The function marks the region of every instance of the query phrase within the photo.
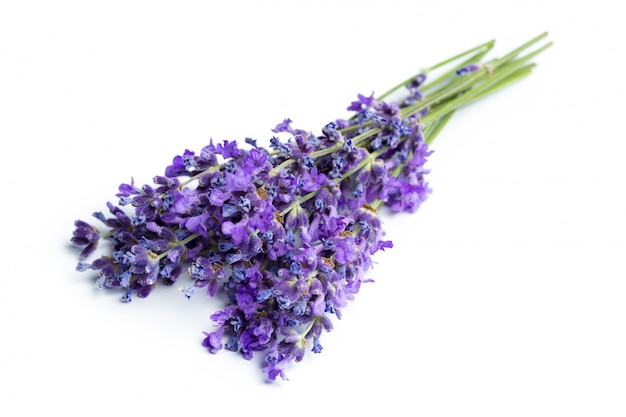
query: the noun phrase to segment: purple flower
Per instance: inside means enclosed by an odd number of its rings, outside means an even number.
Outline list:
[[[173,212],[177,214],[185,214],[193,211],[196,205],[199,201],[199,197],[195,191],[188,188],[184,188],[182,192],[177,190],[173,191],[171,195],[173,200]]]
[[[314,338],[313,343],[314,344],[312,350],[315,353],[321,353],[321,352],[323,348],[319,341],[319,338]]]
[[[234,172],[225,172],[226,190],[232,192],[243,191],[247,191],[251,189],[252,179],[250,175],[246,173],[245,169],[237,167]]]
[[[225,330],[224,326],[220,326],[216,331],[210,333],[204,332],[205,337],[202,343],[202,345],[208,349],[210,353],[216,353],[223,348],[222,339],[224,334],[224,330]]]
[[[474,72],[483,67],[479,64],[473,63],[465,66],[457,70],[456,71],[456,75],[461,76]]]
[[[258,149],[254,148],[249,151],[243,160],[243,170],[246,176],[251,177],[258,174],[263,170],[269,171],[272,167],[268,161],[269,157],[267,151],[262,151]]]
[[[267,345],[270,341],[274,332],[274,328],[272,323],[268,318],[263,318],[257,322],[255,327],[251,330],[253,335],[258,338],[258,343],[261,345]]]
[[[232,197],[232,193],[228,192],[224,192],[218,188],[214,188],[210,190],[209,198],[209,202],[214,206],[219,206],[217,207],[224,205],[224,203]]]
[[[277,133],[286,132],[293,133],[293,129],[289,126],[292,122],[292,120],[288,118],[283,120],[285,121],[280,123],[273,129],[271,130],[275,133]]]
[[[336,239],[334,243],[335,254],[335,258],[337,262],[341,263],[346,264],[350,263],[356,259],[357,255],[354,239],[351,236],[339,239]]]
[[[236,293],[236,298],[237,304],[246,319],[250,319],[256,312],[258,305],[257,301],[256,301],[254,292],[249,289],[243,285],[238,285]]]
[[[197,233],[204,237],[208,237],[208,232],[207,223],[211,213],[205,212],[204,213],[194,216],[184,218],[180,223],[180,226],[186,228],[189,232],[193,233]]]
[[[196,293],[198,287],[194,286],[187,286],[182,289],[183,294],[189,299]]]
[[[189,161],[193,160],[190,158],[195,154],[189,150],[185,150],[184,154],[174,157],[171,165],[166,168],[165,172],[165,176],[170,177],[175,177],[181,175],[188,175],[190,168],[193,164]]]
[[[359,112],[368,108],[375,104],[374,94],[373,93],[368,97],[358,94],[357,98],[358,97],[357,101],[353,101],[347,109],[348,111],[352,111]]]
[[[242,243],[246,243],[249,237],[248,233],[247,222],[246,220],[242,220],[238,223],[234,223],[229,220],[223,222],[221,228],[222,233],[231,238],[233,245],[238,245]]]
[[[285,338],[285,340],[272,347],[266,356],[266,361],[267,365],[262,370],[266,373],[269,380],[274,381],[278,377],[284,380],[287,380],[285,372],[286,368],[293,362],[297,362],[301,361],[305,353],[306,341],[298,335],[293,335],[293,336]]]
[[[222,143],[216,145],[213,151],[217,154],[221,154],[225,158],[229,158],[237,156],[239,154],[239,150],[235,141],[230,142],[226,140]]]
[[[97,248],[100,237],[99,230],[84,221],[78,220],[74,222],[75,228],[70,242],[75,246],[82,247],[79,257],[81,259],[85,259],[91,255]]]
[[[121,298],[121,301],[127,303],[132,301],[133,290],[131,289],[127,289],[124,294]]]

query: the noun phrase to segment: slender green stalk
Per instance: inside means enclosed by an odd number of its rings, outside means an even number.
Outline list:
[[[193,233],[185,238],[179,242],[179,245],[186,246],[187,243],[189,243],[199,237],[201,235],[198,233]],[[170,253],[172,249],[170,249],[166,251],[161,253],[156,256],[156,260],[160,260],[166,256]]]
[[[476,93],[472,94],[471,101],[475,101],[492,92],[504,87],[509,84],[513,83],[526,76],[530,74],[535,65],[536,64],[529,64],[518,69],[506,77],[507,78],[502,79],[495,83],[493,83],[486,88],[481,89]],[[463,104],[464,105],[469,103],[469,101]]]
[[[456,76],[456,71],[470,64],[474,63],[478,63],[493,47],[493,43],[489,48],[474,55],[466,60],[455,66],[443,74],[433,80],[428,82],[424,84],[422,88],[423,92],[431,92],[428,94],[436,94],[439,92],[438,90],[430,91],[431,90],[447,80],[451,82],[455,82],[455,80],[459,80],[460,78]],[[439,88],[444,89],[447,87],[445,86]]]
[[[466,51],[444,60],[426,69],[421,70],[418,74],[416,74],[390,89],[390,90],[378,97],[379,101],[389,96],[398,90],[408,85],[415,79],[417,75],[422,74],[426,74],[446,65],[459,59],[475,52],[480,51],[478,55],[487,53],[494,45],[496,41],[492,40],[478,46],[472,48]]]
[[[433,123],[429,125],[425,128],[424,135],[424,140],[427,145],[431,144],[445,126],[450,119],[454,113],[454,110],[453,110],[446,113],[440,118]]]
[[[506,62],[512,59],[516,56],[521,52],[529,48],[543,39],[547,37],[548,32],[543,32],[543,33],[532,39],[500,58],[497,58],[491,61],[493,66],[499,66],[502,62]]]
[[[426,97],[421,101],[403,111],[405,117],[419,112],[425,109],[429,109],[429,115],[422,118],[422,122],[437,120],[436,114],[439,118],[445,113],[436,108],[443,105],[447,112],[453,110],[467,103],[470,97],[478,98],[478,95],[461,98],[468,91],[479,87],[486,91],[493,91],[496,84],[502,81],[503,77],[510,75],[530,60],[549,47],[552,43],[547,44],[537,50],[519,58],[514,59],[519,53],[533,45],[545,37],[544,33],[509,53],[502,58],[494,59],[483,65],[483,69],[461,77],[465,79],[440,89],[435,95]],[[506,84],[500,84],[501,88]],[[451,99],[455,97],[459,99]]]
[[[432,109],[427,115],[422,118],[422,122],[427,125],[435,121],[446,114],[470,103],[517,80],[529,74],[535,64],[525,64],[530,60],[551,46],[551,42],[542,47],[515,60],[500,60],[495,64],[496,68],[485,67],[485,71],[480,71],[482,74],[472,78],[470,83],[465,83],[462,85],[471,84],[472,88],[464,91],[459,91],[459,89],[450,89],[458,95],[456,97]],[[441,96],[451,96],[451,94],[442,93]]]

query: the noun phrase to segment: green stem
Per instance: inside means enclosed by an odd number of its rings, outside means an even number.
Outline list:
[[[551,42],[536,50],[513,61],[506,62],[502,61],[491,72],[479,77],[473,88],[467,90],[462,94],[438,107],[422,118],[422,122],[427,125],[437,120],[449,112],[456,110],[473,102],[484,96],[508,85],[528,75],[534,66],[534,64],[525,64],[531,59],[551,46]]]
[[[99,236],[100,239],[114,236],[115,234],[115,232],[113,231],[108,231],[110,232],[100,233]]]
[[[276,175],[283,170],[283,169],[296,162],[296,160],[294,159],[288,159],[284,161],[279,165],[272,169],[270,176],[272,176]]]
[[[424,140],[427,145],[431,144],[445,126],[454,113],[454,110],[448,112],[435,122],[429,125],[425,128],[424,135]]]
[[[513,59],[524,49],[543,39],[543,35],[535,38],[502,58],[493,60],[483,66],[484,68],[472,74],[464,75],[467,79],[444,91],[407,111],[407,114],[412,114],[423,109],[426,105],[431,106],[431,111],[421,119],[425,125],[441,118],[445,113],[459,108],[483,96],[488,92],[494,91],[522,77],[515,73],[523,68],[525,63],[539,54],[552,45],[551,42],[534,51],[519,58]],[[522,71],[528,71],[530,67]],[[508,76],[513,78],[507,80]]]
[[[507,85],[517,81],[522,78],[530,74],[535,64],[529,64],[518,69],[505,78],[493,84],[486,88],[481,89],[478,93],[473,94],[471,101],[476,101],[485,95],[504,87]]]
[[[193,233],[181,241],[180,240],[179,244],[184,246],[188,243],[194,240],[201,235],[198,233]],[[173,248],[163,252],[156,257],[157,261],[163,258],[168,255]]]
[[[331,154],[340,149],[344,146],[344,142],[339,142],[333,146],[313,152],[309,156],[313,159]],[[366,140],[373,136],[382,131],[382,128],[374,128],[367,131],[351,139],[354,146],[357,146]]]
[[[223,166],[223,164],[218,164],[220,165],[213,166],[191,177],[190,177],[179,185],[180,189],[181,189],[190,183],[212,172],[216,172],[220,170]]]
[[[476,55],[479,59],[491,49],[496,41],[492,40],[449,58],[434,65],[429,68],[423,70],[390,89],[390,90],[378,97],[378,101],[382,100],[395,92],[411,83],[419,74],[426,74],[468,55],[478,51],[481,51]],[[469,59],[476,59],[474,57]],[[467,65],[468,61],[464,64]]]
[[[288,206],[287,208],[280,212],[280,216],[282,217],[286,216],[289,212],[297,206],[298,206],[316,196],[318,191],[313,191],[299,198]]]
[[[492,65],[495,67],[501,65],[501,63],[506,62],[512,59],[516,56],[521,52],[529,48],[541,40],[548,36],[548,32],[543,32],[543,33],[532,39],[500,58],[497,58],[491,61]]]
[[[387,148],[384,148],[378,151],[370,153],[361,160],[357,166],[352,169],[348,171],[341,177],[337,179],[337,182],[341,182],[362,169],[366,165],[373,162],[377,157],[385,151],[387,151]]]
[[[422,88],[422,92],[428,91],[434,88],[449,78],[451,83],[454,83],[461,79],[460,77],[456,77],[456,71],[472,63],[477,63],[493,48],[493,43],[489,48],[473,56],[454,67],[435,79],[424,84]],[[429,94],[436,94],[440,92],[436,89]],[[439,88],[441,89],[439,90],[447,88],[444,86]]]

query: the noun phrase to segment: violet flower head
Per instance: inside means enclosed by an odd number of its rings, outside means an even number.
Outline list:
[[[321,353],[321,333],[332,330],[332,317],[341,318],[341,311],[358,292],[376,252],[392,246],[385,238],[376,209],[414,191],[406,189],[418,177],[423,180],[426,146],[415,121],[405,126],[401,120],[395,120],[400,110],[399,105],[360,95],[352,106],[357,113],[367,108],[376,123],[364,124],[357,118],[346,121],[326,123],[318,137],[291,127],[291,119],[286,119],[272,130],[290,136],[286,141],[272,137],[269,150],[256,144],[249,149],[239,148],[235,142],[211,143],[203,148],[200,155],[188,150],[173,159],[163,175],[154,176],[154,185],[122,184],[119,188],[120,206],[108,203],[112,218],[98,216],[113,229],[106,237],[114,241],[115,257],[104,256],[88,267],[83,262],[81,270],[93,269],[99,272],[104,288],[123,288],[122,301],[129,302],[133,295],[147,297],[159,281],[172,282],[185,270],[192,283],[181,288],[185,297],[190,298],[203,288],[210,297],[222,291],[231,304],[213,316],[215,331],[205,332],[204,346],[213,354],[224,348],[239,352],[246,360],[263,351],[267,364],[264,370],[269,379],[284,378],[289,364],[302,360],[306,351]],[[89,251],[100,236],[96,229],[78,220],[74,240]],[[403,154],[422,155],[409,159]]]

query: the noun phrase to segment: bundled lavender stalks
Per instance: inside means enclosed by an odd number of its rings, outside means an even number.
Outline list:
[[[425,163],[431,152],[428,146],[455,110],[500,87],[529,74],[533,65],[528,61],[550,45],[519,55],[545,37],[544,33],[503,57],[480,63],[493,45],[491,41],[444,61],[407,80],[380,97],[358,95],[358,99],[350,104],[351,119],[330,121],[319,133],[292,127],[289,118],[274,127],[268,150],[249,138],[243,146],[235,142],[210,143],[198,152],[185,150],[149,185],[123,184],[119,187],[118,204],[107,203],[109,214],[93,213],[106,229],[77,220],[71,243],[81,248],[78,270],[98,271],[97,286],[121,291],[123,301],[148,296],[158,283],[169,285],[185,275],[184,295],[189,298],[200,291],[211,297],[223,292],[228,306],[210,316],[214,325],[202,343],[212,354],[224,348],[250,359],[256,351],[266,355],[264,371],[269,379],[285,378],[285,370],[291,363],[300,361],[308,349],[318,354],[322,349],[320,339],[324,331],[332,330],[332,317],[341,318],[341,312],[366,281],[374,253],[393,246],[384,236],[378,210],[385,205],[393,212],[415,212],[431,191],[425,179]],[[87,262],[101,240],[111,241],[109,249],[93,261]],[[426,74],[447,66],[452,67],[427,84]]]

